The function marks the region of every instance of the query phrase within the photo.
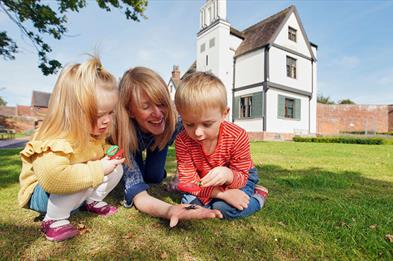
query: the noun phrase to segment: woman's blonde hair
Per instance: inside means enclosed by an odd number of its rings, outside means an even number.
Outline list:
[[[112,141],[124,149],[127,165],[131,166],[130,153],[135,153],[138,149],[138,140],[136,131],[136,127],[130,118],[131,106],[142,107],[141,100],[141,96],[144,94],[155,104],[164,106],[167,110],[167,114],[165,116],[165,129],[163,133],[154,137],[154,144],[149,148],[153,150],[157,148],[161,150],[166,146],[172,136],[176,126],[177,120],[177,114],[172,101],[166,84],[162,78],[155,72],[149,68],[141,67],[136,67],[126,71],[121,80],[119,86],[119,100],[115,112],[115,121],[112,136]]]
[[[87,145],[93,129],[96,123],[98,110],[97,107],[97,88],[108,91],[117,91],[117,82],[115,77],[103,68],[100,60],[98,56],[93,56],[82,64],[72,64],[65,67],[60,73],[49,101],[48,111],[46,116],[34,139],[36,140],[53,139],[67,139],[75,150],[79,150]]]
[[[175,102],[177,111],[181,114],[191,112],[197,115],[208,109],[215,108],[219,108],[223,113],[227,108],[227,96],[225,87],[221,80],[213,74],[205,72],[196,72],[189,75],[183,79],[175,94]]]

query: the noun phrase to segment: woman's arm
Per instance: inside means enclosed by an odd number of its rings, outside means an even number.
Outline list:
[[[217,210],[211,210],[204,208],[198,206],[196,209],[189,210],[185,208],[188,205],[172,205],[151,196],[145,191],[138,193],[134,198],[134,204],[137,209],[142,212],[150,215],[156,217],[158,217],[170,220],[170,227],[176,226],[179,220],[203,219],[212,218],[222,218],[221,212]]]

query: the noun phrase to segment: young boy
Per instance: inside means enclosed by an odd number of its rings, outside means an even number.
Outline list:
[[[232,123],[225,121],[229,111],[227,106],[226,91],[222,82],[214,75],[203,72],[196,72],[185,78],[175,94],[175,101],[176,107],[183,121],[184,130],[177,136],[176,145],[177,168],[179,179],[179,188],[186,186],[196,187],[196,190],[183,195],[182,203],[204,205],[209,208],[220,210],[226,219],[240,218],[251,215],[262,208],[269,192],[263,186],[256,186],[259,180],[256,169],[251,160],[249,140],[245,130]]]

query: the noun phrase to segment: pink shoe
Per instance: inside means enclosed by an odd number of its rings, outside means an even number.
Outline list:
[[[94,202],[87,204],[84,205],[84,209],[89,212],[91,212],[97,214],[101,216],[109,216],[114,214],[117,212],[117,208],[106,203],[102,201],[94,201]]]
[[[260,196],[261,197],[266,200],[268,196],[268,189],[260,185],[256,185],[254,190],[254,194],[256,194]]]
[[[79,234],[79,230],[69,223],[68,220],[62,220],[58,221],[54,220],[49,220],[45,221],[42,221],[41,226],[41,230],[45,235],[46,238],[51,241],[61,241],[72,238]],[[58,224],[53,224],[56,222]]]

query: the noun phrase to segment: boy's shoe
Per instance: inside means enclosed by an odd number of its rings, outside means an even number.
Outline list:
[[[103,216],[109,216],[114,214],[117,212],[117,208],[106,203],[107,202],[99,201],[94,201],[90,203],[86,203],[83,208],[87,211],[90,212]]]
[[[261,197],[266,200],[268,196],[268,189],[260,185],[256,185],[254,190],[254,194],[256,194],[260,196]]]
[[[45,235],[46,238],[51,241],[61,241],[72,238],[79,234],[79,230],[69,223],[68,220],[48,220],[46,221],[42,221],[41,226],[41,230]]]

